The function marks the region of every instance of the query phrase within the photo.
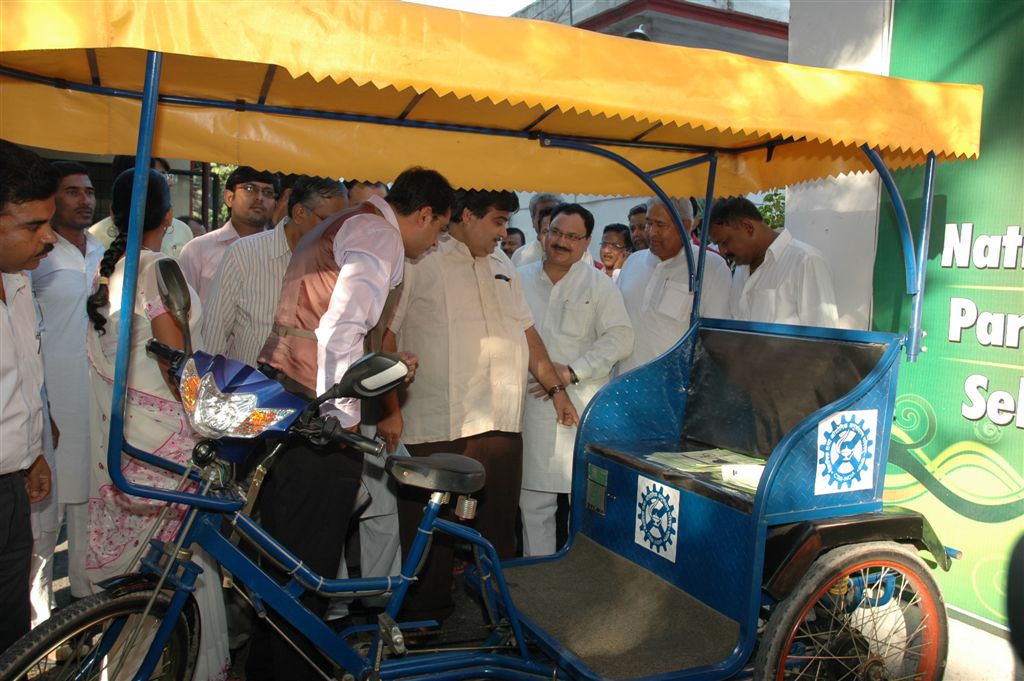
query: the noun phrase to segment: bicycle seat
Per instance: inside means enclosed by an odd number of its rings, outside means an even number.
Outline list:
[[[462,455],[449,453],[437,453],[424,457],[390,457],[386,463],[386,469],[399,483],[438,492],[448,492],[464,494],[470,494],[483,488],[485,481],[485,472],[482,464],[475,460]]]

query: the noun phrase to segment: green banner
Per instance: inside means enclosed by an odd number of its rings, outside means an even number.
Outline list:
[[[1024,282],[1024,250],[1021,233],[1024,222],[1024,12],[1024,3],[995,0],[936,2],[932,0],[896,0],[894,12],[891,76],[933,81],[983,84],[985,91],[980,160],[942,164],[938,166],[923,315],[925,351],[916,364],[903,364],[895,413],[885,500],[924,512],[945,545],[962,550],[963,558],[939,578],[947,603],[1002,626],[1006,624],[1005,586],[1008,554],[1017,537],[1024,533]],[[883,200],[874,278],[874,326],[879,330],[906,331],[912,303],[905,290],[903,258],[892,204]],[[921,197],[924,173],[918,169],[896,173],[904,197]],[[919,199],[906,201],[912,223],[919,229],[923,207]],[[942,117],[943,111],[921,109],[920,117]],[[870,94],[865,92],[865,106],[870,107]]]

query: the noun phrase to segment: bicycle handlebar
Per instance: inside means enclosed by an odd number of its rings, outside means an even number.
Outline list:
[[[385,446],[383,442],[368,438],[356,432],[346,430],[335,417],[331,416],[313,418],[304,423],[297,423],[292,426],[292,430],[317,446],[332,445],[348,447],[362,453],[370,454],[379,457],[383,456]]]

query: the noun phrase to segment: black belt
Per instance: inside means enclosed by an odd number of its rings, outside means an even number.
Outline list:
[[[25,469],[4,474],[0,475],[0,481],[2,481],[15,476],[26,477],[28,473],[28,469]]]
[[[258,369],[267,376],[272,379],[279,382],[287,391],[297,396],[307,400],[315,399],[316,395],[305,386],[271,365],[263,363],[258,363]]]

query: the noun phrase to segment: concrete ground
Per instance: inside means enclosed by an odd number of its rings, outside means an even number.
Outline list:
[[[993,634],[950,617],[949,622],[949,649],[945,681],[1024,681],[1024,665],[1015,659],[1015,655],[1006,638]],[[58,607],[65,605],[70,601],[66,556],[67,544],[64,540],[57,548],[55,559],[54,589]]]

